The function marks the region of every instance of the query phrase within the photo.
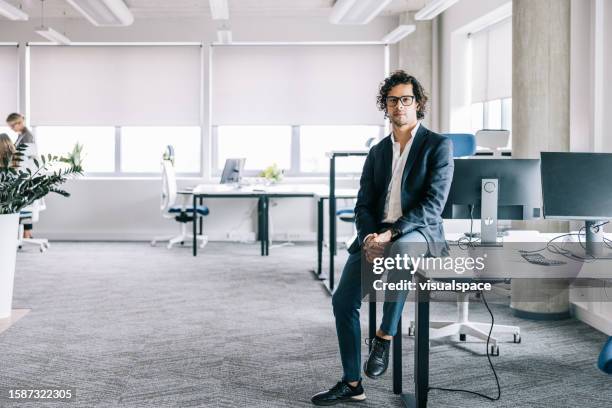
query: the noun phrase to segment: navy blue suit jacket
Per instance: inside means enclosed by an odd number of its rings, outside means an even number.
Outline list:
[[[441,215],[444,208],[452,181],[454,167],[452,143],[448,137],[435,133],[420,125],[412,144],[402,176],[401,189],[401,205],[403,215],[392,225],[404,234],[418,230],[428,241],[431,255],[439,256],[445,252],[447,248]],[[359,251],[365,237],[369,234],[380,231],[384,215],[384,208],[389,184],[391,180],[392,154],[392,142],[390,134],[371,149],[366,159],[360,181],[360,187],[355,208],[356,222],[358,237],[349,248],[349,252],[354,253]]]

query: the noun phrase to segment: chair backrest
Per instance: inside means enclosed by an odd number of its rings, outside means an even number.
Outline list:
[[[162,160],[162,186],[160,210],[164,213],[166,213],[175,205],[177,197],[177,185],[176,176],[173,164],[170,160]]]
[[[500,148],[504,148],[508,146],[509,142],[510,133],[508,130],[496,129],[483,129],[476,132],[476,142],[477,146],[490,149],[495,153]]]
[[[476,140],[474,134],[453,133],[449,133],[444,135],[450,138],[453,145],[453,156],[458,157],[473,156],[476,152]]]

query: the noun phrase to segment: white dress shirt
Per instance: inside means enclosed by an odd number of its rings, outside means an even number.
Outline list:
[[[400,143],[396,141],[394,133],[391,137],[393,153],[393,159],[391,165],[391,179],[389,183],[384,210],[383,223],[393,223],[403,215],[401,204],[401,182],[403,173],[412,144],[416,134],[420,126],[420,122],[418,122],[411,132],[411,137],[400,154]]]

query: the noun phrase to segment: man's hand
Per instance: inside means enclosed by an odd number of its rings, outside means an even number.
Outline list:
[[[386,231],[380,234],[377,234],[377,237],[375,237],[375,241],[379,243],[384,244],[390,242],[392,238],[392,234],[391,230],[386,230]]]
[[[384,248],[385,250],[384,244],[379,242],[378,239],[381,235],[374,233],[367,236],[365,240],[364,239],[363,249],[367,262],[373,263],[374,259],[380,257],[384,256]]]

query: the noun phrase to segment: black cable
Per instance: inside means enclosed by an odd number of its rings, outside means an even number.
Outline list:
[[[492,363],[489,351],[489,344],[492,332],[494,325],[494,317],[492,312],[485,298],[483,291],[481,289],[480,294],[483,302],[491,317],[491,326],[488,335],[486,345],[486,355],[495,379],[497,388],[497,396],[493,397],[474,391],[468,390],[447,388],[437,387],[429,387],[428,390],[437,390],[451,392],[461,392],[470,394],[478,396],[486,399],[492,401],[498,401],[501,397],[501,389],[498,376]]]
[[[473,227],[474,220],[473,213],[474,205],[470,204],[468,206],[470,210],[470,229],[469,236],[463,236],[457,240],[457,244],[460,249],[465,250],[469,247],[474,247],[479,241],[480,243],[480,238],[474,238]]]

